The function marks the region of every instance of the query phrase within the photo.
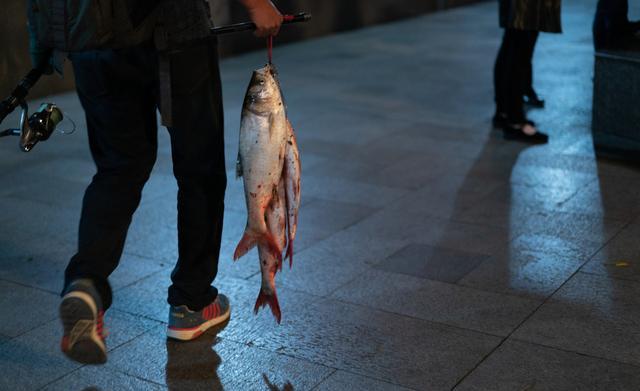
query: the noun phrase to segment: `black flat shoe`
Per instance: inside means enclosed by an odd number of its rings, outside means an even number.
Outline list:
[[[533,93],[534,94],[528,94],[523,96],[523,103],[528,106],[535,108],[544,108],[545,106],[545,101],[539,97],[538,98],[537,94]]]
[[[503,135],[505,140],[520,141],[535,144],[544,144],[548,142],[548,135],[539,131],[537,131],[533,134],[530,135],[525,133],[522,125],[510,125],[503,128]]]

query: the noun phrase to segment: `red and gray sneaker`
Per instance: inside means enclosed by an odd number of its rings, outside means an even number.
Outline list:
[[[103,319],[104,313],[101,300],[91,280],[87,279],[80,279],[71,283],[63,297],[60,307],[60,316],[64,329],[64,333],[61,343],[61,349],[66,356],[75,361],[85,364],[101,364],[107,361],[106,347],[104,342]]]
[[[228,298],[219,293],[215,300],[200,311],[192,311],[186,305],[176,306],[171,306],[169,316],[169,323],[167,333],[167,337],[184,341],[194,339],[201,335],[208,329],[224,322],[230,317],[230,306]]]

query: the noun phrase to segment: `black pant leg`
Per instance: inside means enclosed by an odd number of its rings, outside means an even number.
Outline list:
[[[78,53],[71,55],[79,98],[85,111],[90,148],[97,170],[84,195],[79,231],[78,251],[71,260],[65,272],[65,288],[74,279],[89,278],[94,281],[101,296],[105,310],[111,303],[111,292],[108,282],[108,277],[119,263],[132,215],[139,204],[142,188],[148,178],[156,157],[157,139],[155,82],[153,77],[155,64],[154,52],[149,48],[133,48],[125,50],[100,50]]]
[[[525,95],[531,94],[535,91],[533,87],[533,57],[537,40],[539,35],[539,31],[528,31],[528,35],[526,48],[528,61],[526,63],[524,73],[524,83],[523,90]]]
[[[522,30],[511,29],[507,29],[511,37],[509,55],[505,62],[506,86],[505,84],[506,95],[507,115],[511,123],[523,123],[526,119],[523,101],[524,87],[527,75],[526,74],[527,62],[529,61],[528,52],[529,43],[532,37],[531,32]]]
[[[508,100],[508,88],[510,73],[510,66],[513,55],[514,45],[514,35],[512,29],[505,29],[504,32],[502,42],[497,55],[494,67],[494,90],[496,106],[496,113],[506,113],[509,107]]]
[[[170,60],[172,92],[172,112],[173,122],[169,130],[171,138],[174,172],[178,185],[178,227],[179,259],[171,275],[172,281],[168,294],[168,303],[175,306],[186,305],[193,310],[200,310],[216,298],[217,290],[211,285],[217,273],[222,230],[226,181],[224,150],[224,132],[221,87],[216,44],[215,43],[187,49],[172,54]]]
[[[509,42],[508,29],[505,29],[502,37],[502,41],[496,57],[496,61],[493,67],[493,85],[494,99],[496,103],[496,113],[505,113],[507,109],[506,98],[506,88],[505,90],[506,82],[506,64],[509,48]]]

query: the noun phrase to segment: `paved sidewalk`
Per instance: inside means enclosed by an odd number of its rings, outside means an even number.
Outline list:
[[[244,227],[245,215],[241,182],[233,180],[241,100],[253,68],[263,65],[265,52],[245,55],[223,61],[229,183],[218,287],[232,299],[232,321],[218,333],[209,333],[193,343],[174,343],[164,337],[167,318],[166,290],[176,253],[176,186],[172,176],[167,133],[161,129],[159,159],[132,226],[121,265],[112,278],[116,300],[107,317],[109,360],[104,367],[81,366],[65,359],[59,351],[58,293],[65,264],[73,252],[82,194],[93,172],[80,106],[74,93],[50,97],[77,121],[81,130],[70,136],[55,135],[28,155],[17,151],[16,140],[0,140],[0,390],[80,390],[92,386],[102,390],[410,390],[640,390],[640,170],[594,159],[590,133],[592,58],[590,27],[596,0],[567,0],[564,5],[565,35],[542,35],[535,58],[535,86],[547,99],[548,108],[530,114],[551,137],[549,145],[531,146],[505,141],[489,127],[492,113],[492,67],[501,32],[497,27],[497,6],[492,2],[277,48],[274,52],[293,123],[297,129],[303,162],[303,200],[295,265],[277,276],[283,319],[279,327],[268,312],[251,313],[260,283],[255,253],[233,264],[231,254]]]

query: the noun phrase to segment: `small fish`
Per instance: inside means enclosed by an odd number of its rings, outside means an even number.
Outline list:
[[[293,259],[293,245],[297,230],[298,218],[298,214],[300,206],[301,194],[301,166],[298,148],[294,131],[292,126],[287,119],[288,140],[285,149],[284,176],[285,181],[288,230],[288,244],[286,254],[289,257],[290,267],[292,267]]]
[[[265,214],[277,190],[283,170],[288,131],[284,104],[273,66],[269,64],[264,67],[254,71],[246,93],[242,110],[239,145],[238,163],[236,168],[237,174],[243,178],[248,217],[244,233],[234,252],[234,261],[241,257],[258,244],[260,244],[281,262],[283,247],[268,229]]]
[[[261,289],[254,307],[254,313],[257,313],[260,308],[268,305],[279,324],[281,320],[281,312],[276,292],[275,281],[275,276],[278,270],[282,269],[282,260],[277,259],[270,251],[268,247],[262,244],[258,244],[258,250],[262,280]],[[283,176],[273,197],[265,216],[266,222],[269,230],[275,239],[280,248],[284,248],[287,239],[286,234],[286,222],[287,216],[285,192],[285,181]]]

